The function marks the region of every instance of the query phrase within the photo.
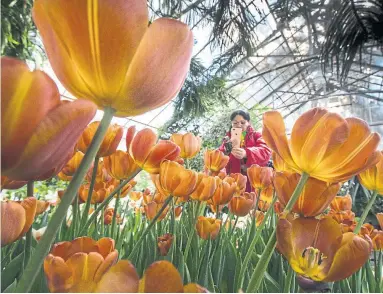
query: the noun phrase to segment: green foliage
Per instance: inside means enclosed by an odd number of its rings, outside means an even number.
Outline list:
[[[38,33],[36,27],[33,22],[31,12],[33,4],[33,0],[3,0],[1,3],[1,55],[16,57],[22,60],[29,60],[38,62],[42,62],[45,57],[44,51],[37,37]]]

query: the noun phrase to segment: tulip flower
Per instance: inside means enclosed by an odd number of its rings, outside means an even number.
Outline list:
[[[376,217],[380,226],[381,230],[383,230],[383,213],[378,213],[377,212]]]
[[[212,218],[202,217],[204,216],[199,216],[197,220],[196,227],[197,232],[199,237],[205,240],[211,239],[212,240],[216,239],[219,233],[221,224],[221,220]]]
[[[82,152],[78,151],[73,155],[73,156],[66,164],[62,169],[58,175],[61,180],[70,181],[79,167],[83,159],[84,155]]]
[[[134,201],[138,201],[143,197],[143,193],[139,191],[131,191],[129,195],[130,199]]]
[[[273,195],[274,191],[273,187],[271,185],[264,189],[262,189],[260,196],[257,197],[260,197],[258,203],[258,209],[262,211],[266,211],[268,210],[273,199]]]
[[[222,205],[229,203],[237,189],[237,184],[232,178],[228,177],[227,177],[222,180],[220,179],[217,180],[217,188],[214,193],[210,201],[213,206]]]
[[[112,177],[111,177],[106,169],[103,161],[99,161],[97,166],[97,170],[96,174],[95,183],[104,183],[108,182],[112,180]],[[90,183],[92,179],[93,169],[94,171],[94,165],[93,167],[89,169],[85,177],[86,181]]]
[[[224,155],[224,153],[217,149],[215,150],[206,150],[204,154],[204,164],[206,168],[213,172],[218,172],[222,170],[227,164],[229,160],[229,156]]]
[[[160,253],[161,256],[166,256],[168,253],[171,247],[173,240],[173,235],[168,233],[166,234],[164,234],[164,235],[157,238],[158,241],[157,246],[158,244],[158,249]]]
[[[264,219],[265,215],[262,211],[256,210],[254,210],[253,215],[253,216],[256,220],[256,225],[257,227],[261,225],[261,224]]]
[[[369,190],[374,191],[375,191],[379,194],[383,195],[383,151],[380,151],[381,155],[382,155],[380,159],[376,164],[377,165],[372,166],[359,174],[358,177],[359,180],[362,185]]]
[[[160,191],[161,194],[166,195],[171,195],[177,197],[184,197],[188,196],[195,190],[197,182],[198,176],[197,172],[190,170],[186,169],[182,166],[177,163],[170,161],[166,160],[161,163],[161,166],[159,178],[157,184],[163,192]]]
[[[154,218],[161,209],[164,203],[162,202],[152,201],[144,205],[144,211],[146,216],[149,221],[153,220]],[[169,210],[169,207],[166,207],[162,213],[160,215],[157,220],[157,222],[158,222],[165,218]]]
[[[340,183],[329,184],[314,178],[309,178],[306,184],[292,210],[294,212],[306,217],[319,215],[326,209],[335,197],[341,186]],[[284,207],[286,206],[292,195],[301,177],[298,173],[280,172],[275,173],[274,185],[278,199]]]
[[[177,218],[179,218],[181,216],[183,209],[183,208],[182,206],[178,206],[174,208],[175,216]],[[177,198],[180,199],[182,198]]]
[[[47,201],[37,200],[36,207],[36,216],[41,214],[45,212],[48,208],[50,205],[51,204]]]
[[[337,212],[331,210],[328,215],[330,217],[331,217],[339,223],[342,223],[348,225],[352,225],[354,222],[355,218],[355,214],[350,210]]]
[[[281,114],[276,111],[270,111],[265,113],[263,117],[263,137],[269,147],[281,157],[282,159],[290,168],[299,173],[305,172],[314,178],[327,182],[339,182],[344,181],[376,164],[379,160],[381,156],[380,152],[376,150],[380,140],[380,136],[376,133],[371,132],[366,122],[356,118],[350,118],[344,119],[336,113],[332,113],[322,108],[314,108],[301,115],[295,123],[292,129],[290,143],[286,136],[285,126]]]
[[[91,204],[100,203],[102,203],[109,194],[114,190],[114,186],[105,187],[105,184],[96,184],[92,192],[91,199]],[[81,185],[79,191],[79,196],[82,201],[85,202],[87,201],[90,185],[88,184],[84,184],[86,185]]]
[[[139,167],[129,153],[119,150],[118,150],[106,158],[105,156],[103,160],[105,168],[110,175],[117,180],[121,180],[129,178]]]
[[[39,31],[51,65],[56,75],[66,89],[76,97],[92,100],[101,108],[110,107],[117,110],[116,115],[122,117],[139,115],[163,105],[176,96],[181,88],[189,68],[192,53],[193,37],[189,28],[183,23],[173,19],[159,18],[149,25],[148,10],[146,0],[117,0],[112,3],[103,0],[89,6],[85,1],[82,5],[73,0],[48,1],[44,0],[39,0],[34,3],[33,12],[33,19]],[[60,26],[64,22],[67,26]]]
[[[217,188],[217,177],[208,176],[201,173],[198,173],[198,177],[195,189],[190,195],[190,198],[200,201],[206,201],[210,199],[213,195],[214,193]]]
[[[36,209],[37,203],[36,199],[32,197],[28,197],[20,203],[13,201],[1,201],[1,245],[2,247],[15,241],[20,238],[29,230],[32,225],[36,213]]]
[[[18,189],[22,187],[27,184],[27,181],[21,181],[13,180],[5,176],[1,176],[1,188],[0,190],[7,189],[11,190],[16,189]]]
[[[113,217],[114,213],[114,208],[107,208],[104,212],[104,223],[105,225],[109,225],[112,224]],[[117,224],[121,224],[123,221],[118,212],[116,215],[116,222]]]
[[[342,234],[339,224],[331,218],[323,218],[320,220],[313,218],[297,218],[291,221],[281,218],[278,223],[277,228],[277,237],[278,249],[287,259],[294,271],[298,274],[315,281],[332,282],[342,280],[350,276],[363,266],[369,257],[371,248],[369,243],[362,238],[352,233],[346,233]]]
[[[284,208],[282,204],[278,201],[276,201],[274,205],[274,209],[275,213],[279,216],[283,211]]]
[[[96,105],[88,101],[60,102],[60,95],[57,87],[51,78],[41,71],[37,70],[31,72],[25,63],[13,58],[1,57],[1,116],[2,120],[1,129],[1,174],[12,179],[26,181],[38,179],[43,180],[57,174],[70,158],[75,145],[83,130],[96,113]]]
[[[54,245],[50,253],[44,260],[44,270],[50,292],[99,292],[138,292],[139,278],[133,265],[128,260],[122,260],[118,262],[118,252],[114,248],[114,240],[107,238],[101,238],[97,242],[88,237],[82,237],[69,242],[61,242]]]
[[[109,125],[108,129],[102,142],[97,154],[98,157],[104,157],[109,156],[115,152],[120,142],[123,135],[123,128],[117,124]],[[87,127],[84,131],[77,144],[77,148],[85,154],[100,124],[100,121],[95,121],[90,124]]]
[[[352,209],[352,200],[350,195],[349,194],[345,196],[336,196],[330,204],[330,208],[335,212],[350,210]]]
[[[237,193],[241,193],[245,191],[246,188],[247,178],[246,176],[239,173],[232,173],[231,172],[230,177],[234,179],[237,184]]]
[[[158,174],[160,170],[160,165],[162,161],[167,160],[173,160],[177,158],[180,152],[180,148],[174,143],[170,141],[166,140],[161,140],[157,142],[157,135],[150,129],[146,128],[138,132],[130,142],[127,137],[127,146],[128,150],[139,167],[151,174]]]
[[[244,216],[248,214],[253,207],[254,205],[255,194],[254,192],[248,193],[249,192],[244,192],[238,196],[234,196],[230,201],[229,204],[229,208],[230,212],[237,216]]]
[[[381,229],[380,231],[376,230],[371,234],[371,238],[373,246],[373,250],[376,251],[383,251],[383,232]]]
[[[271,185],[273,181],[273,176],[274,173],[272,168],[268,167],[261,167],[256,164],[253,164],[252,166],[247,169],[247,172],[251,186],[256,189],[264,189]]]
[[[120,184],[120,181],[119,181],[115,179],[111,179],[111,180],[105,183],[96,183],[95,187],[96,187],[97,190],[97,187],[105,188],[109,191],[111,192],[117,188]],[[137,183],[136,181],[132,180],[131,180],[127,183],[121,188],[119,193],[120,193],[119,198],[123,198],[127,196]],[[114,198],[118,198],[118,194],[116,194],[115,193]]]
[[[207,293],[206,289],[197,284],[191,283],[184,286],[181,276],[173,264],[165,260],[161,260],[153,263],[146,269],[142,278],[139,284],[139,293],[181,293],[183,292],[188,293]]]
[[[184,159],[189,159],[194,157],[200,150],[202,141],[200,137],[195,135],[191,133],[187,133],[183,135],[179,134],[172,134],[170,140],[180,147],[181,151],[180,153],[180,157]]]

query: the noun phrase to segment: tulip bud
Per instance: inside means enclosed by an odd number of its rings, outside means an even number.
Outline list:
[[[173,235],[168,233],[164,235],[157,238],[158,242],[158,248],[161,256],[166,256],[168,253],[171,247],[173,240]]]
[[[183,135],[179,134],[172,134],[170,140],[179,146],[181,150],[180,155],[181,158],[185,159],[189,159],[194,157],[200,150],[202,141],[200,137],[198,136],[193,136],[195,135],[191,133],[187,133]]]
[[[210,238],[212,240],[216,239],[219,233],[221,224],[221,220],[199,216],[197,220],[196,226],[197,232],[200,238],[207,240]]]

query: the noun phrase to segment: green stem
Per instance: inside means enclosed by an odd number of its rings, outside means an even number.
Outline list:
[[[27,264],[30,258],[32,246],[32,224],[31,226],[27,232],[26,235],[26,241],[24,247],[24,253],[23,266],[25,267]],[[27,184],[27,196],[32,197],[34,196],[34,181],[29,181]]]
[[[149,232],[152,227],[153,227],[157,220],[168,205],[172,200],[173,196],[171,194],[165,201],[163,205],[152,220],[150,224],[145,229],[140,236],[133,248],[130,254],[127,259],[130,260],[134,257],[134,255],[139,248],[139,246],[143,241],[146,236]]]
[[[37,246],[33,256],[28,263],[22,276],[16,287],[15,292],[29,292],[36,278],[40,272],[40,269],[44,261],[44,259],[48,253],[62,222],[65,218],[68,210],[75,197],[88,169],[96,155],[115,112],[115,110],[109,107],[104,109],[104,115],[101,122],[91,143],[80,165],[68,187],[57,209],[53,215],[49,223],[46,231],[39,242],[39,246]]]
[[[121,190],[119,190],[116,200],[114,209],[112,222],[111,237],[112,238],[114,239],[114,234],[116,226],[117,211],[119,206],[119,202],[121,193]],[[122,182],[122,180],[120,180],[120,185]]]
[[[239,219],[238,215],[237,217],[236,215],[234,225],[232,226],[230,231],[229,236],[232,236],[236,226]]]
[[[76,229],[78,213],[79,213],[78,208],[78,197],[79,196],[75,197],[75,201],[73,205],[72,204],[73,214],[71,226],[71,237],[73,240],[76,236]]]
[[[264,276],[266,270],[276,246],[276,231],[277,227],[275,227],[265,248],[254,270],[252,275],[248,286],[245,292],[257,292]],[[294,205],[298,199],[309,177],[308,173],[302,173],[300,180],[293,193],[283,212],[284,215],[288,214],[292,209]]]
[[[97,207],[91,216],[87,221],[83,228],[81,229],[80,234],[80,235],[85,234],[87,230],[95,218],[97,218],[98,213],[106,207],[116,194],[132,179],[142,170],[139,168],[127,179],[123,181],[120,185],[116,187],[110,195],[102,202],[100,206]]]
[[[83,225],[86,223],[88,216],[91,203],[91,200],[95,183],[96,178],[97,174],[98,165],[99,161],[99,157],[97,155],[94,160],[93,168],[92,173],[91,181],[90,183],[89,190],[85,207],[85,209],[84,209],[81,221],[81,225]]]
[[[265,216],[260,225],[257,229],[256,234],[253,239],[250,245],[246,254],[240,271],[239,277],[239,283],[236,289],[242,289],[246,271],[247,267],[252,255],[256,244],[261,235],[261,233],[266,224],[266,223],[273,211],[273,206],[277,199],[276,195],[274,197],[267,212],[266,212]]]
[[[378,194],[376,190],[374,190],[372,195],[368,203],[363,212],[362,216],[361,216],[359,221],[357,225],[354,230],[354,233],[357,234],[358,234],[364,222],[367,217],[368,214],[376,199]]]
[[[202,203],[198,201],[197,207],[196,208],[196,212],[194,216],[194,219],[192,225],[190,234],[188,238],[186,248],[185,246],[184,259],[185,263],[186,263],[188,255],[191,245],[192,239],[194,238],[196,231],[196,225],[198,217],[198,212],[201,204]]]
[[[98,237],[98,223],[97,218],[95,218],[94,223],[95,228],[94,230],[94,234],[96,240]],[[96,210],[98,206],[96,202],[94,205],[94,209]],[[105,221],[103,219],[103,215],[101,215],[100,220],[101,222]]]

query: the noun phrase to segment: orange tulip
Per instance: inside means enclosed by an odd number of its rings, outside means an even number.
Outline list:
[[[186,169],[182,166],[177,163],[170,161],[166,160],[161,163],[160,173],[159,178],[157,184],[161,188],[160,193],[164,195],[170,195],[177,197],[184,197],[188,196],[195,190],[197,182],[198,176],[197,172],[190,170]],[[161,192],[162,189],[164,193]]]
[[[82,237],[69,242],[61,242],[54,245],[50,253],[44,260],[44,270],[50,292],[138,292],[139,278],[133,265],[128,260],[122,260],[118,262],[118,252],[114,248],[114,240],[109,238],[105,238],[95,241],[88,237]]]
[[[102,203],[109,194],[114,190],[114,186],[107,187],[106,188],[104,184],[96,184],[92,192],[91,200],[91,204],[100,203]],[[90,185],[88,184],[84,184],[86,185],[81,185],[79,189],[79,196],[82,201],[85,202],[87,201]]]
[[[114,213],[114,208],[107,208],[104,212],[104,223],[105,225],[109,225],[112,224],[113,217]],[[116,215],[116,224],[121,224],[123,221],[118,212]]]
[[[380,160],[375,164],[377,165],[372,166],[359,174],[358,178],[361,184],[369,190],[374,191],[375,191],[379,194],[383,195],[383,151],[380,151],[381,155]]]
[[[66,164],[58,175],[61,180],[70,181],[74,175],[81,163],[83,159],[84,155],[82,152],[78,151],[73,155],[73,156]]]
[[[97,168],[95,183],[104,183],[108,182],[112,180],[112,178],[107,171],[104,165],[104,163],[103,161],[99,161]],[[93,165],[88,171],[86,175],[86,181],[91,182],[92,178],[93,170],[94,170],[94,166]]]
[[[157,142],[157,135],[150,129],[146,128],[138,132],[134,137],[131,142],[127,142],[127,146],[128,150],[132,156],[138,166],[149,173],[154,174],[158,174],[160,170],[160,165],[162,161],[167,160],[175,160],[178,156],[180,152],[180,148],[174,143],[170,141],[166,140],[161,140]]]
[[[58,192],[57,190],[58,198],[59,199],[55,199],[57,200],[55,201],[59,203],[54,203],[50,202],[50,205],[55,206],[59,204],[63,196],[66,191],[67,190],[59,190]],[[77,195],[78,199],[78,203],[80,204],[85,203],[87,198],[85,198],[85,200],[84,202],[82,198],[81,198],[79,194]],[[72,202],[72,205],[76,204],[75,203],[75,198]],[[81,189],[81,185],[79,190],[80,191]],[[84,196],[85,197],[88,197],[86,196],[88,195]],[[85,193],[84,191],[83,193]],[[88,189],[89,191],[89,188]]]
[[[224,153],[217,149],[215,150],[206,150],[204,154],[204,163],[206,167],[206,168],[213,172],[218,172],[222,170],[227,164],[229,160],[229,156],[224,155]]]
[[[23,236],[30,228],[33,222],[36,213],[36,209],[37,203],[36,199],[32,197],[28,197],[20,203],[13,201],[1,201],[1,245],[2,247],[15,241]]]
[[[335,197],[341,186],[340,183],[329,184],[314,178],[309,178],[306,184],[292,210],[294,212],[306,217],[319,215],[326,209]],[[278,199],[284,207],[286,206],[292,195],[301,177],[298,173],[278,172],[275,175],[274,184]]]
[[[118,0],[111,3],[104,0],[92,5],[71,0],[50,1],[39,0],[34,3],[33,12],[33,19],[39,31],[51,65],[56,75],[66,89],[76,96],[94,101],[100,108],[111,107],[117,110],[116,115],[122,117],[139,115],[163,105],[177,95],[183,83],[190,65],[193,43],[193,37],[189,28],[184,24],[174,19],[162,18],[156,20],[149,25],[148,12],[146,1]],[[61,27],[62,22],[69,24]]]
[[[315,281],[321,281],[330,282],[342,280],[350,276],[365,264],[369,257],[371,248],[369,243],[362,238],[352,233],[346,233],[342,234],[339,224],[331,218],[323,218],[320,220],[313,218],[297,218],[291,221],[281,218],[278,223],[277,228],[277,246],[279,251],[286,257],[294,271],[298,274]]]
[[[355,223],[355,215],[352,211],[348,210],[349,211],[343,211],[339,212],[331,211],[329,212],[328,216],[331,217],[339,223],[345,224],[347,225],[351,225]]]
[[[254,210],[253,216],[256,220],[256,225],[257,227],[260,226],[265,216],[265,215],[262,211],[256,210]]]
[[[381,230],[383,230],[383,213],[378,213],[377,212],[376,217],[380,226]]]
[[[182,206],[178,206],[174,208],[175,216],[177,218],[179,218],[180,217],[183,210],[183,207]],[[180,199],[182,198],[177,198]]]
[[[342,211],[351,210],[352,206],[352,200],[350,195],[345,195],[347,196],[336,196],[330,204],[330,207],[333,211],[338,212]]]
[[[77,140],[86,126],[96,113],[96,105],[88,101],[60,102],[60,95],[56,85],[48,75],[38,70],[30,72],[28,66],[23,62],[13,58],[1,57],[1,115],[2,119],[1,130],[1,151],[2,175],[7,176],[15,180],[21,180],[25,181],[37,179],[46,179],[58,173],[68,160],[72,153]]]
[[[179,134],[172,134],[170,140],[180,147],[181,151],[180,153],[180,157],[184,159],[189,159],[194,157],[200,150],[202,141],[200,137],[195,135],[191,133],[187,133],[183,135]]]
[[[118,150],[111,155],[103,158],[105,159],[103,160],[105,168],[110,175],[117,180],[121,180],[129,178],[139,167],[134,161],[134,160],[129,153],[119,150]]]
[[[219,233],[221,224],[221,220],[212,218],[202,217],[204,216],[199,216],[197,220],[196,226],[197,232],[199,237],[207,241],[210,237],[212,240],[216,239]]]
[[[147,218],[149,221],[153,220],[162,207],[163,206],[163,202],[152,201],[144,205],[144,208],[145,214]],[[164,209],[164,210],[160,215],[157,220],[157,222],[158,222],[165,218],[169,210],[169,206]]]
[[[247,172],[251,186],[256,189],[264,189],[271,185],[273,180],[273,169],[269,167],[261,167],[255,164],[252,165],[252,166],[247,169]]]
[[[158,244],[158,249],[160,253],[161,256],[166,256],[168,253],[171,247],[173,240],[173,235],[168,233],[164,235],[157,238],[158,241],[157,246]]]
[[[22,187],[27,184],[27,181],[21,181],[13,180],[5,176],[1,176],[1,188],[0,190],[5,189],[13,190],[14,189],[18,189]]]
[[[378,231],[379,230],[376,230],[372,233],[371,238],[373,246],[373,249],[376,251],[383,251],[383,232],[382,230]]]
[[[276,111],[270,111],[265,113],[263,119],[263,137],[269,147],[280,156],[287,165],[294,170],[299,173],[305,172],[314,178],[327,182],[340,182],[346,180],[376,164],[379,160],[381,156],[380,152],[376,150],[380,140],[380,136],[376,133],[371,132],[366,122],[356,118],[350,118],[344,119],[336,113],[330,113],[326,109],[318,108],[314,108],[301,115],[295,123],[292,130],[290,143],[286,136],[285,126],[281,114]]]
[[[47,201],[37,200],[36,207],[36,216],[41,214],[47,210],[50,205],[51,204]]]
[[[229,208],[230,212],[237,216],[244,216],[248,214],[253,207],[254,206],[254,202],[255,194],[254,192],[248,193],[249,192],[244,192],[238,196],[234,196],[229,203]]]
[[[109,125],[108,129],[102,142],[97,154],[98,157],[104,157],[109,156],[115,152],[120,142],[123,135],[123,128],[117,124]],[[77,148],[85,154],[100,124],[100,121],[95,121],[90,124],[87,127],[84,131],[77,144]]]
[[[284,171],[290,172],[294,172],[294,170],[289,167],[286,163],[277,153],[273,152],[272,153],[272,158],[274,169],[279,172],[286,172]]]
[[[237,184],[237,193],[241,193],[244,192],[246,188],[247,178],[246,176],[239,173],[232,173],[228,176],[234,179]]]
[[[213,195],[214,193],[217,188],[217,177],[208,176],[201,173],[198,173],[198,177],[195,189],[190,195],[190,198],[200,201],[206,201],[210,199]]]
[[[261,191],[261,195],[257,197],[260,197],[258,204],[258,209],[262,211],[266,211],[268,210],[273,199],[273,194],[274,190],[272,186],[271,185]]]
[[[130,199],[134,201],[138,201],[143,197],[143,193],[139,191],[131,191],[129,195],[130,195]]]
[[[278,201],[276,201],[274,205],[274,209],[275,213],[279,216],[283,211],[284,210],[284,206]]]
[[[237,189],[237,184],[232,178],[228,177],[227,177],[222,180],[220,179],[217,180],[217,188],[214,193],[211,199],[210,200],[213,206],[222,205],[229,203]]]
[[[105,183],[96,183],[95,187],[96,187],[97,190],[97,187],[106,188],[109,192],[110,193],[116,189],[120,184],[120,181],[119,181],[115,179],[111,179],[111,180]],[[136,184],[137,182],[133,180],[132,180],[127,183],[120,189],[120,193],[119,198],[123,198],[127,196]],[[117,198],[119,194],[115,194],[113,198]]]
[[[207,293],[206,289],[197,284],[191,283],[184,286],[181,276],[173,264],[165,260],[161,260],[153,263],[146,269],[142,278],[139,284],[139,293],[181,293],[183,292],[188,293]]]

